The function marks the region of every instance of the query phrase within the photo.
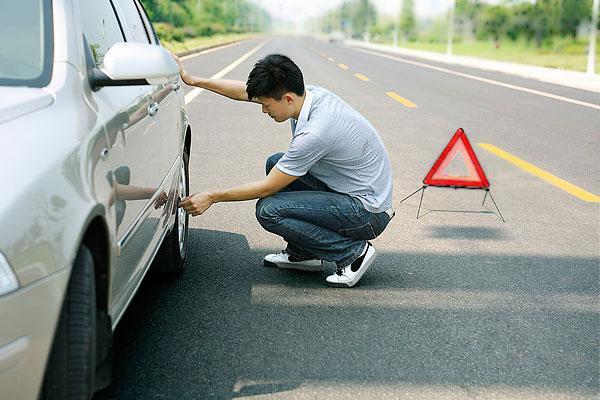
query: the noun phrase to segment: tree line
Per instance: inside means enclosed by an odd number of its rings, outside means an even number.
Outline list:
[[[271,21],[270,16],[264,9],[248,0],[141,0],[159,35],[162,39],[182,41],[187,37],[210,36],[215,34],[255,32],[265,31],[269,26]]]
[[[540,46],[546,41],[558,36],[576,38],[581,25],[591,22],[592,0],[537,0],[533,2],[518,0],[506,0],[500,4],[490,4],[480,0],[456,0],[455,13],[455,23],[458,39],[499,40],[503,38],[514,40],[523,38]],[[417,40],[424,30],[415,17],[414,0],[403,0],[400,14],[391,18],[380,18],[370,0],[347,0],[338,7],[319,18],[317,23],[323,32],[341,31],[349,37],[362,38],[367,34],[387,35],[396,29],[403,40],[412,41]],[[447,25],[447,16],[440,16],[437,21],[429,21],[429,25]],[[436,31],[438,40],[444,40],[445,30],[441,28]],[[430,34],[428,39],[432,41],[437,38]]]

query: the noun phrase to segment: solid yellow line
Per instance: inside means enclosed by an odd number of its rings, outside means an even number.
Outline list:
[[[338,65],[341,69],[348,70],[348,66],[344,64],[338,64]]]
[[[387,95],[391,98],[401,103],[407,107],[410,108],[417,108],[417,105],[406,99],[394,92],[386,92]]]
[[[595,203],[600,202],[600,197],[591,193],[556,176],[499,148],[489,143],[478,143],[478,146],[516,166],[528,172],[582,200]]]
[[[359,73],[356,73],[355,76],[359,79],[366,82],[369,81],[370,81],[370,79],[364,75]]]

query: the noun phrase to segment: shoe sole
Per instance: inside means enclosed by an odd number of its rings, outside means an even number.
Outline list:
[[[307,266],[295,265],[285,266],[281,266],[275,263],[265,260],[263,260],[263,264],[265,267],[281,269],[285,269],[298,270],[312,272],[316,272],[321,271],[324,269],[322,262],[320,266],[313,266],[315,267]]]
[[[353,287],[347,284],[337,283],[332,283],[326,280],[325,283],[327,286],[339,288],[348,288]]]

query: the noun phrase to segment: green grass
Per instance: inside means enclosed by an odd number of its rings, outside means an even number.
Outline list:
[[[247,39],[257,35],[255,34],[244,33],[242,34],[222,34],[204,37],[189,38],[182,42],[161,40],[161,43],[168,49],[173,52],[177,52],[222,44],[234,41]]]
[[[556,39],[553,44],[547,44],[537,49],[533,44],[522,41],[513,42],[509,40],[502,40],[497,48],[493,42],[474,41],[470,42],[461,42],[453,44],[453,54],[458,55],[470,56],[509,62],[578,71],[586,71],[587,66],[586,43],[562,39]],[[446,43],[414,42],[400,43],[399,46],[413,49],[446,53]],[[600,73],[600,42],[597,46],[596,67],[596,73]]]

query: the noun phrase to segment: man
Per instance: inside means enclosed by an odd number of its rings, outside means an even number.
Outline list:
[[[384,145],[374,127],[360,114],[328,90],[314,86],[305,87],[300,69],[287,56],[272,54],[258,61],[250,73],[247,82],[218,79],[204,79],[189,74],[180,63],[182,79],[186,84],[206,89],[235,100],[256,102],[262,105],[262,111],[279,123],[291,119],[292,139],[287,152],[273,155],[266,160],[266,178],[260,181],[228,189],[192,194],[181,201],[180,206],[193,216],[202,215],[213,203],[257,199],[256,214],[258,221],[266,230],[282,237],[287,243],[287,248],[279,254],[266,255],[263,265],[278,268],[318,271],[323,270],[323,260],[336,262],[337,272],[326,278],[326,284],[337,287],[352,287],[357,283],[376,258],[375,248],[367,241],[380,235],[394,215],[392,208],[392,170]]]

